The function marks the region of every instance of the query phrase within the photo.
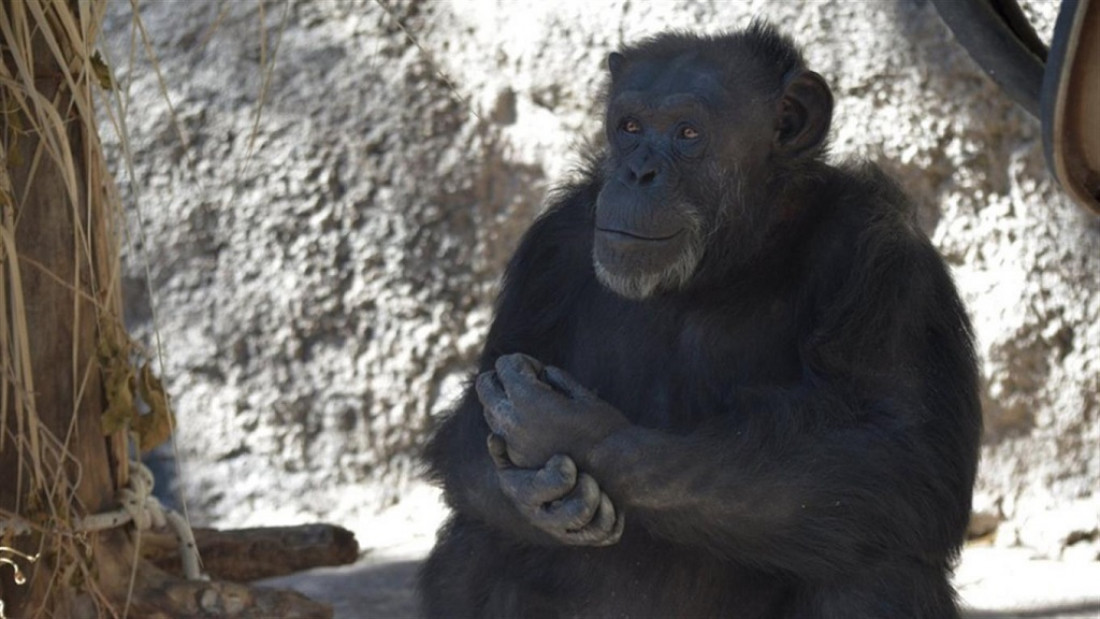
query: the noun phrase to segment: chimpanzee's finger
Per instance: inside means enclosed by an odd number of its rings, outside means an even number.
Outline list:
[[[625,519],[622,512],[617,512],[606,494],[601,493],[599,508],[589,525],[578,531],[568,531],[561,538],[566,543],[574,545],[601,546],[613,545],[620,540],[625,526]]]
[[[494,433],[507,440],[511,430],[517,425],[518,421],[515,416],[515,410],[504,389],[494,372],[484,372],[477,377],[475,387],[483,407],[483,414],[486,421]]]
[[[600,506],[601,493],[598,485],[593,478],[582,472],[577,478],[577,483],[569,494],[545,506],[539,514],[539,518],[544,525],[556,530],[575,531],[584,529],[592,520]]]
[[[498,476],[502,490],[517,506],[531,518],[540,517],[546,504],[561,500],[571,493],[577,485],[577,470],[575,464],[567,455],[555,455],[549,459],[544,467],[538,470],[514,468],[498,470]]]
[[[561,369],[553,366],[547,366],[543,376],[545,383],[557,391],[567,396],[572,399],[581,399],[594,397],[591,392],[568,373]]]
[[[519,403],[543,397],[553,392],[541,379],[543,368],[542,364],[536,360],[523,354],[516,353],[499,357],[495,365],[498,379],[503,386],[509,398]]]
[[[504,439],[494,433],[490,433],[487,438],[487,448],[496,468],[502,469],[515,468],[507,454],[507,445]]]
[[[512,353],[498,357],[495,364],[498,371],[502,368],[509,370],[513,370],[519,373],[525,374],[536,380],[540,380],[542,372],[544,371],[544,364],[537,359],[529,355],[522,353]]]

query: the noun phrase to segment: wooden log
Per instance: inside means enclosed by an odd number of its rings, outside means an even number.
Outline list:
[[[311,524],[291,527],[267,527],[221,531],[213,529],[195,529],[194,533],[205,571],[214,578],[238,582],[244,582],[280,576],[317,567],[352,564],[359,556],[359,547],[353,533],[341,527],[325,524]],[[177,540],[171,532],[147,532],[142,535],[141,545],[142,555],[160,568],[172,574],[182,575]]]
[[[151,619],[194,619],[216,617],[239,619],[332,619],[333,611],[330,606],[313,601],[301,594],[293,591],[252,587],[230,582],[187,581],[168,578],[161,580],[152,586],[136,588],[130,602],[130,616]],[[124,607],[117,600],[116,607]]]
[[[106,616],[139,617],[143,619],[209,619],[214,617],[225,619],[332,619],[333,611],[329,605],[313,601],[301,594],[293,591],[263,588],[222,581],[190,581],[181,579],[158,568],[148,561],[137,559],[138,567],[131,581],[129,576],[112,575],[102,582],[102,592],[115,614],[105,614],[97,611],[88,594],[78,597],[75,604],[62,615],[70,619],[101,619]],[[99,560],[114,564],[122,561],[118,544],[104,544]]]

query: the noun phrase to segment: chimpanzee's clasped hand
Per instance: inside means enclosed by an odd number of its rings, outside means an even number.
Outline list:
[[[494,371],[485,372],[478,377],[476,387],[488,426],[506,442],[508,458],[519,467],[528,468],[540,467],[556,454],[567,454],[582,465],[594,447],[610,434],[629,425],[629,421],[614,407],[598,398],[564,371],[554,367],[542,365],[539,361],[522,354],[509,354],[497,359]]]
[[[562,370],[543,366],[539,361],[521,354],[501,356],[495,364],[495,370],[479,375],[476,386],[486,420],[493,433],[488,438],[488,449],[496,465],[501,489],[528,521],[560,543],[572,545],[604,546],[616,543],[622,535],[624,518],[591,475],[578,471],[576,462],[586,457],[594,446],[613,432],[630,424],[621,413],[595,396]]]
[[[604,546],[615,544],[621,537],[625,521],[622,513],[616,511],[608,496],[602,492],[595,480],[585,473],[579,473],[572,459],[564,455],[554,455],[539,469],[518,468],[508,459],[506,443],[498,436],[490,434],[488,438],[488,449],[497,468],[499,482],[502,490],[528,522],[560,543],[569,545]]]

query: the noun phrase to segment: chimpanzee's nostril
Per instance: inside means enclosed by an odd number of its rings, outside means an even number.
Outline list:
[[[649,167],[636,170],[632,168],[627,169],[625,176],[629,184],[635,184],[641,186],[645,186],[653,183],[656,179],[658,174],[658,170]]]

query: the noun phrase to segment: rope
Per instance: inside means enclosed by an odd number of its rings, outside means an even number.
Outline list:
[[[192,531],[186,520],[177,512],[163,506],[153,494],[154,480],[152,472],[143,464],[137,461],[130,461],[130,477],[128,485],[119,492],[119,509],[92,515],[76,519],[73,531],[86,533],[111,529],[132,523],[140,531],[169,527],[175,534],[185,577],[189,580],[209,580],[208,576],[202,573],[197,545]],[[0,518],[0,533],[11,533],[16,536],[29,535],[33,529],[27,521],[17,518]],[[1,564],[14,564],[9,559],[2,559]]]
[[[201,572],[199,553],[192,530],[184,518],[177,512],[163,506],[153,494],[154,480],[152,473],[143,463],[131,460],[130,465],[131,474],[128,487],[121,490],[119,496],[121,505],[120,509],[88,516],[78,520],[74,528],[78,531],[87,532],[106,530],[132,522],[139,531],[169,527],[175,534],[185,577],[189,580],[209,580],[208,576]]]

